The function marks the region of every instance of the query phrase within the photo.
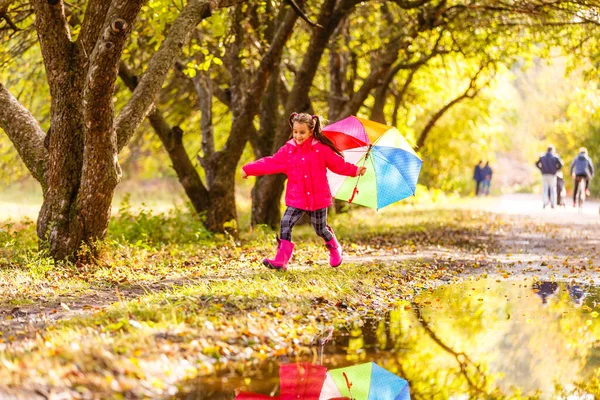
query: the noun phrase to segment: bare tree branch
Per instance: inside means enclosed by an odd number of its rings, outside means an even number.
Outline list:
[[[418,8],[430,2],[432,0],[416,0],[412,1],[408,0],[392,0],[390,1],[396,4],[403,9],[411,9]]]
[[[441,339],[437,335],[429,325],[422,315],[419,305],[413,302],[411,302],[412,310],[420,323],[430,338],[439,346],[454,357],[459,365],[461,373],[465,378],[470,387],[472,387],[478,394],[490,396],[484,390],[486,381],[486,377],[480,367],[471,360],[465,352],[457,352],[450,347]],[[474,382],[472,377],[468,373],[467,369],[469,365],[473,366],[480,382]]]
[[[185,149],[183,145],[182,137],[183,131],[178,127],[171,127],[160,110],[154,107],[153,111],[148,116],[148,120],[161,141],[172,162],[173,167],[184,189],[196,211],[200,213],[208,208],[208,192],[203,183]],[[133,92],[138,84],[138,79],[122,61],[119,66],[119,76],[128,88]]]
[[[36,16],[35,20],[37,32],[50,86],[51,93],[53,97],[59,95],[58,91],[62,87],[69,85],[68,75],[63,72],[68,70],[68,66],[71,61],[71,56],[72,52],[70,32],[66,18],[62,1],[31,0]]]
[[[212,93],[220,102],[229,107],[231,107],[231,94],[229,89],[224,89],[220,87],[219,87],[217,83],[211,80],[210,83],[211,84],[211,88],[210,88]]]
[[[322,30],[323,26],[310,20],[310,19],[303,11],[294,0],[285,0],[296,12],[300,18],[307,22],[310,25],[314,27],[321,28]]]
[[[392,115],[392,125],[397,127],[398,123],[398,112],[399,108],[402,103],[403,99],[409,88],[419,67],[416,67],[410,71],[409,75],[403,84],[402,88],[398,93],[394,95],[395,100],[394,109]]]
[[[15,0],[0,0],[0,11],[5,12],[11,4],[15,2]]]
[[[477,95],[481,89],[489,84],[489,80],[484,84],[479,87],[476,86],[477,79],[486,66],[483,62],[482,64],[477,72],[471,79],[468,88],[463,93],[452,100],[435,113],[433,117],[429,121],[422,131],[417,142],[416,147],[419,148],[423,147],[428,135],[439,119],[450,109],[455,105],[468,98],[471,99]]]
[[[111,4],[111,1],[101,0],[89,0],[78,40],[82,45],[85,53],[88,58],[90,56],[99,37],[106,18],[107,13]]]
[[[243,128],[244,135],[231,133],[228,138],[225,147],[236,150],[227,153],[226,157],[239,159],[243,150],[243,146],[247,139],[247,126],[251,124],[254,117],[258,111],[260,103],[255,100],[260,98],[264,91],[271,73],[275,68],[276,63],[279,61],[281,53],[291,34],[295,23],[297,19],[297,15],[292,12],[288,12],[275,34],[268,51],[262,58],[260,64],[251,80],[250,87],[245,94],[241,107],[242,111],[234,120],[232,124],[232,132],[240,132]],[[243,124],[244,128],[236,125],[239,123]]]
[[[387,96],[387,92],[391,83],[398,72],[403,69],[408,69],[412,70],[411,77],[418,68],[425,64],[434,57],[440,54],[448,53],[447,51],[438,48],[440,42],[444,32],[445,31],[441,30],[436,41],[433,46],[431,51],[416,61],[406,63],[398,63],[389,69],[376,89],[374,97],[375,97],[371,119],[382,123],[386,123],[384,112],[384,108]],[[394,110],[396,114],[398,109],[395,106]],[[391,120],[395,123],[396,119],[395,117]],[[397,98],[398,101],[401,100]]]
[[[36,180],[40,182],[42,188],[46,188],[46,179],[45,174],[48,163],[48,153],[44,146],[44,140],[45,136],[34,116],[14,98],[4,86],[0,83],[0,128],[6,133],[28,169]]]
[[[152,57],[140,83],[134,92],[129,102],[121,112],[115,122],[117,134],[119,151],[125,146],[139,125],[150,111],[156,96],[182,47],[188,42],[191,34],[199,23],[210,16],[213,9],[228,6],[235,3],[243,2],[244,0],[233,1],[229,0],[190,0],[171,26],[165,40],[158,51]]]
[[[0,20],[3,19],[4,19],[9,27],[14,31],[13,33],[18,31],[19,29],[12,20],[6,11],[5,9],[4,11],[0,9]]]

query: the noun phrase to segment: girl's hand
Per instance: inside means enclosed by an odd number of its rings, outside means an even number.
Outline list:
[[[358,175],[362,176],[363,175],[364,175],[367,169],[367,168],[363,166],[358,168]]]
[[[246,172],[242,169],[242,177],[243,179],[247,179],[248,176]]]

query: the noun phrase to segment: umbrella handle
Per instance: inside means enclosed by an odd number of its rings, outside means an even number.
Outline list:
[[[353,200],[356,194],[358,194],[359,191],[358,190],[356,185],[351,196],[348,201],[348,203],[352,203]]]
[[[348,203],[352,203],[353,199],[354,199],[355,195],[359,193],[359,191],[357,188],[358,184],[360,180],[361,176],[358,176],[358,178],[352,194],[348,201]],[[369,145],[369,147],[363,161],[363,167],[365,166],[367,159],[373,146],[371,145]]]

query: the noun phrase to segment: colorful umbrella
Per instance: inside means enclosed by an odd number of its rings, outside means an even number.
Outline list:
[[[300,399],[305,400],[318,400],[320,395],[327,371],[326,367],[321,366],[308,363],[295,363],[291,364],[282,364],[279,371],[280,381],[280,394],[277,398],[259,394],[246,392],[241,392],[236,396],[236,400],[261,400],[265,399],[292,400],[296,400]]]
[[[357,177],[347,177],[328,172],[328,178],[332,194],[338,199],[363,205],[371,208],[378,209],[408,197],[414,195],[422,161],[399,131],[394,127],[361,118],[351,116],[327,126],[323,129],[323,134],[330,139],[343,154],[347,162],[367,167],[366,175]]]
[[[345,396],[354,400],[410,400],[409,387],[407,381],[372,362],[370,362],[349,367],[330,370],[325,379],[319,400],[328,400],[333,398]]]

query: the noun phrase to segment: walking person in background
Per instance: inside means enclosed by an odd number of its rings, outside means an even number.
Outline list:
[[[564,181],[564,176],[562,170],[559,170],[556,175],[557,179],[557,183],[556,187],[557,193],[557,205],[565,207],[566,205],[566,191]]]
[[[492,174],[493,173],[488,161],[485,165],[481,170],[482,183],[481,190],[481,194],[485,195],[489,195],[491,182]]]
[[[531,286],[533,290],[542,300],[542,304],[547,305],[549,299],[557,293],[558,287],[558,283],[551,281],[536,281]]]
[[[584,147],[580,147],[578,155],[571,164],[570,172],[574,180],[573,201],[573,205],[575,208],[576,204],[577,185],[578,177],[585,179],[586,183],[586,196],[590,195],[589,187],[589,183],[594,174],[594,167],[592,161],[588,155],[587,149]]]
[[[551,207],[555,209],[557,202],[557,186],[556,188],[557,181],[556,174],[563,167],[563,162],[559,156],[555,152],[554,145],[549,145],[546,153],[539,158],[535,165],[539,168],[542,173],[542,182],[543,186],[542,191],[543,206],[544,208],[550,203]],[[550,198],[548,202],[548,194],[550,191]]]
[[[480,193],[480,187],[483,180],[482,173],[482,162],[481,159],[475,167],[473,177],[476,183],[475,192],[475,196],[478,196]]]
[[[571,299],[576,306],[582,306],[584,301],[587,295],[587,291],[584,285],[574,282],[570,283],[572,284],[567,284],[567,290]]]

